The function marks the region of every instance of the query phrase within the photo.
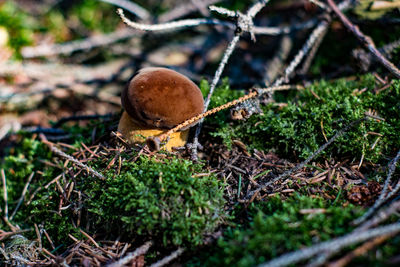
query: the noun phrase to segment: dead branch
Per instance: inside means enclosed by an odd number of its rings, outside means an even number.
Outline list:
[[[376,47],[373,41],[370,37],[365,35],[360,31],[359,27],[353,24],[343,13],[338,7],[333,0],[327,0],[328,4],[333,11],[339,18],[348,30],[352,32],[363,45],[375,56],[377,60],[393,74],[398,78],[400,78],[400,71],[394,64],[384,57],[380,51]]]
[[[382,204],[393,196],[400,188],[399,183],[400,185],[400,180],[394,190],[390,193],[388,193],[389,186],[391,181],[391,178],[395,171],[396,167],[396,165],[400,157],[400,150],[399,150],[396,156],[391,161],[388,166],[389,171],[387,177],[385,181],[384,187],[378,199],[374,204],[364,215],[357,219],[353,222],[356,226],[357,225],[363,222],[377,210]]]
[[[216,19],[201,19],[203,18],[195,19],[187,19],[176,21],[159,24],[145,24],[139,23],[132,21],[125,17],[123,10],[119,8],[117,11],[117,13],[121,18],[124,23],[128,26],[134,29],[144,31],[153,31],[151,32],[160,31],[167,31],[176,30],[193,27],[201,25],[220,25],[228,27],[232,27],[233,23],[229,23]]]
[[[347,265],[355,258],[361,256],[365,254],[370,250],[386,241],[388,239],[393,236],[390,234],[386,235],[379,236],[370,241],[365,243],[354,250],[350,252],[343,257],[333,262],[327,264],[328,267],[343,267]]]
[[[150,14],[147,10],[135,3],[130,1],[124,0],[100,0],[100,1],[112,4],[112,5],[120,7],[126,10],[140,18],[140,19],[145,20],[150,18]]]
[[[311,66],[311,64],[325,36],[328,31],[328,28],[325,28],[325,30],[321,32],[317,39],[314,43],[313,46],[308,54],[308,55],[304,61],[304,62],[300,70],[299,69],[299,74],[305,75],[308,71]]]
[[[107,266],[109,267],[122,267],[124,266],[139,256],[145,254],[153,244],[153,242],[152,241],[148,241],[132,252],[127,254],[127,255],[116,262],[115,262],[111,264]]]
[[[20,54],[25,58],[47,57],[50,56],[71,54],[73,52],[109,45],[119,41],[142,36],[142,32],[131,30],[133,29],[122,29],[109,34],[103,34],[90,37],[83,40],[79,40],[58,44],[54,44],[48,45],[46,44],[33,47],[23,47]],[[196,6],[191,5],[191,7],[179,12],[172,10],[164,15],[161,21],[165,22],[188,14],[198,9]],[[129,11],[134,9],[137,13],[138,9],[133,6],[138,6],[135,3],[122,0],[124,3],[122,7]],[[147,17],[147,11],[143,9],[140,13],[142,17]],[[103,0],[110,2],[122,4],[121,0]],[[213,0],[213,3],[218,1]]]
[[[274,57],[270,60],[269,60],[264,69],[265,69],[265,73],[263,76],[265,85],[269,86],[278,76],[284,67],[285,62],[289,56],[291,50],[293,46],[293,43],[291,37],[287,35],[283,35],[280,41],[279,48]]]
[[[210,19],[201,18],[193,19],[187,19],[157,24],[145,24],[132,21],[126,18],[122,9],[118,9],[117,13],[125,24],[130,27],[137,30],[144,31],[158,32],[159,31],[165,32],[200,26],[201,25],[218,25],[226,27],[232,30],[236,29],[236,25],[230,22],[210,18]],[[277,35],[290,33],[292,31],[302,29],[307,29],[312,27],[316,24],[316,20],[313,19],[306,22],[297,24],[292,26],[282,27],[268,27],[252,26],[252,33],[258,35]],[[232,16],[231,12],[236,15],[237,13],[229,10],[227,11],[221,11],[222,10],[227,10],[225,9],[214,7],[211,11],[220,11],[222,15],[227,15]],[[249,30],[243,27],[243,31],[247,31]]]
[[[266,189],[269,186],[275,183],[280,180],[284,179],[290,175],[294,172],[302,168],[323,151],[332,143],[338,138],[345,134],[349,130],[356,125],[360,123],[365,120],[367,118],[363,118],[352,122],[342,129],[337,132],[333,137],[329,139],[329,141],[324,144],[313,153],[304,161],[294,167],[294,168],[290,169],[272,180],[263,185],[262,185],[257,189],[249,193],[250,198],[255,195],[262,190]]]
[[[25,47],[21,48],[21,53],[22,57],[27,59],[29,58],[46,57],[58,55],[67,55],[77,51],[87,50],[92,49],[97,47],[106,46],[119,41],[141,36],[143,33],[130,29],[122,29],[111,33],[92,36],[87,38],[83,40],[77,40],[59,44],[45,44],[37,46]]]
[[[181,4],[164,14],[163,14],[159,17],[159,21],[163,23],[164,22],[171,21],[189,14],[198,10],[199,10],[199,5],[203,7],[207,7],[208,6],[222,1],[220,0],[203,0],[201,1],[192,1],[185,3]]]
[[[253,19],[256,14],[267,4],[269,0],[263,0],[257,2],[252,6],[250,7],[245,15],[237,13],[238,15],[237,20],[237,30],[233,38],[228,46],[220,63],[216,71],[212,82],[210,88],[209,92],[204,105],[204,111],[207,111],[211,98],[215,88],[219,81],[221,75],[227,62],[242,34],[243,30],[247,30],[255,41],[254,35],[252,30],[253,26]],[[197,124],[195,131],[195,133],[191,147],[191,157],[193,160],[197,160],[198,137],[200,133],[202,125],[203,119]]]
[[[176,258],[180,256],[185,250],[182,248],[178,248],[178,249],[171,253],[169,256],[165,257],[159,261],[149,266],[152,267],[161,267],[166,265]]]
[[[386,220],[391,216],[396,213],[400,211],[400,201],[397,201],[393,203],[388,207],[377,212],[378,213],[369,220],[365,222],[356,229],[356,230],[361,231],[371,228]]]
[[[301,249],[297,251],[284,254],[268,262],[259,265],[259,267],[274,267],[292,265],[304,260],[306,260],[322,252],[332,250],[339,250],[345,247],[374,238],[390,234],[395,234],[400,232],[400,223],[394,223],[388,225],[361,232],[352,232],[344,236],[320,243],[307,248]]]
[[[6,178],[5,174],[4,169],[1,169],[1,175],[3,186],[3,190],[4,206],[5,204],[4,211],[4,218],[8,220],[8,198],[7,187]]]
[[[315,44],[327,30],[329,25],[329,21],[322,20],[312,32],[309,36],[306,42],[295,56],[293,60],[289,63],[288,67],[284,71],[284,75],[275,81],[272,86],[278,86],[284,83],[289,81],[291,76],[296,68],[301,63],[303,59],[315,45]],[[236,110],[243,110],[250,117],[255,111],[259,110],[258,106],[259,104],[257,100],[254,100],[237,107]],[[352,0],[348,0],[340,3],[338,8],[341,10],[345,10],[350,7]]]
[[[329,24],[327,21],[323,21],[319,23],[319,24],[310,35],[306,42],[296,55],[284,72],[284,75],[273,83],[273,86],[278,86],[285,82],[289,81],[290,76],[294,71],[295,69],[300,63],[304,57],[309,52],[320,37],[327,29]]]

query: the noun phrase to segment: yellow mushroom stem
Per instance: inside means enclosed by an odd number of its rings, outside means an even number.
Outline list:
[[[161,135],[169,131],[167,130],[156,128],[152,128],[147,126],[143,126],[139,125],[133,121],[129,115],[124,111],[121,118],[118,126],[118,130],[127,140],[129,144],[134,144],[136,143],[141,144],[145,143],[147,138],[156,136]],[[161,140],[166,142],[164,144],[160,141],[150,144],[148,142],[149,149],[153,151],[158,151],[162,147],[171,152],[173,147],[181,147],[185,145],[188,138],[188,134],[189,130],[188,129],[184,131],[177,131],[169,135],[169,139]]]

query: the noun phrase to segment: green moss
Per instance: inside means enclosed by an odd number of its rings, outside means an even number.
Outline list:
[[[33,31],[36,24],[33,19],[29,17],[26,13],[19,9],[16,4],[12,1],[7,1],[0,5],[0,25],[6,28],[9,35],[9,46],[17,51],[22,47],[28,45],[32,44],[33,40]]]
[[[334,237],[348,233],[352,228],[349,223],[356,216],[360,215],[360,210],[352,205],[344,207],[339,205],[335,205],[321,198],[313,198],[296,194],[284,201],[279,197],[270,198],[267,202],[257,203],[253,203],[247,211],[249,223],[239,224],[226,230],[223,237],[218,240],[216,247],[214,246],[212,250],[207,252],[207,257],[190,263],[187,265],[216,266],[254,266],[287,252],[311,245],[318,242],[328,240]],[[305,214],[300,211],[308,209],[323,209],[323,212],[317,212],[313,214]]]
[[[189,161],[176,159],[158,161],[146,158],[140,158],[135,164],[125,161],[122,165],[121,173],[117,175],[112,172],[108,173],[108,178],[105,184],[100,184],[95,190],[87,191],[89,196],[87,203],[88,210],[94,214],[96,229],[101,232],[103,228],[108,232],[121,232],[133,237],[138,236],[160,237],[165,245],[169,244],[180,245],[184,243],[188,244],[198,244],[202,243],[204,233],[212,231],[224,216],[223,207],[223,196],[222,185],[213,175],[198,177],[194,177],[195,173],[202,172],[202,166]]]
[[[110,32],[114,30],[117,25],[120,21],[119,17],[115,15],[116,7],[109,4],[104,3],[100,3],[96,0],[85,0],[74,6],[68,14],[68,17],[79,20],[88,30],[95,30],[105,32]]]
[[[323,152],[321,156],[338,158],[343,156],[360,159],[363,153],[367,161],[376,162],[393,153],[393,148],[400,146],[400,141],[396,134],[400,129],[400,123],[397,119],[400,115],[399,103],[400,93],[400,81],[395,81],[391,87],[377,94],[373,92],[375,86],[373,75],[366,75],[358,81],[351,81],[341,80],[331,83],[323,81],[314,84],[305,90],[298,93],[298,97],[288,101],[287,106],[282,108],[275,107],[271,105],[264,107],[264,114],[253,115],[248,121],[234,122],[230,125],[217,129],[215,135],[221,136],[227,143],[233,138],[240,138],[252,148],[263,150],[273,149],[282,156],[299,158],[303,159],[309,156],[325,142],[324,133],[329,140],[338,131],[346,126],[351,122],[364,117],[365,112],[372,112],[385,119],[384,121],[369,120],[354,127],[345,135],[337,140]],[[355,90],[361,90],[366,87],[366,92],[359,93]]]
[[[187,160],[174,158],[159,160],[140,156],[134,163],[130,160],[136,155],[121,153],[122,164],[118,176],[117,173],[118,164],[104,173],[108,179],[102,181],[83,172],[78,175],[79,170],[70,164],[64,167],[64,159],[54,165],[45,162],[54,162],[52,155],[43,143],[25,137],[20,144],[16,146],[2,162],[1,167],[6,170],[9,205],[11,212],[15,206],[29,175],[34,171],[39,172],[35,176],[28,191],[25,203],[35,194],[32,202],[28,205],[22,205],[12,221],[23,229],[33,228],[34,223],[44,228],[57,246],[62,244],[67,245],[72,242],[68,234],[80,238],[79,228],[86,226],[85,230],[92,234],[98,233],[111,237],[122,235],[126,239],[132,240],[138,238],[151,239],[165,245],[183,245],[188,246],[202,243],[204,234],[213,231],[220,223],[224,216],[223,184],[213,175],[201,175],[197,178],[196,174],[206,172],[201,164],[195,164]],[[86,163],[102,173],[111,160],[107,156]],[[60,188],[66,191],[74,181],[74,191],[67,200]],[[48,186],[44,186],[58,176],[58,181]],[[27,237],[34,238],[35,232],[30,232]],[[4,205],[2,198],[0,198],[0,205]]]
[[[43,175],[47,175],[47,168],[45,168],[42,160],[50,159],[51,153],[46,148],[46,146],[39,141],[28,138],[24,138],[20,141],[20,145],[15,147],[9,151],[8,156],[4,158],[0,164],[0,168],[4,169],[7,180],[7,189],[10,208],[13,207],[14,201],[18,199],[28,178],[32,172],[39,170],[44,171]],[[4,200],[0,197],[0,205],[3,206]],[[3,187],[1,187],[0,192],[3,192]]]

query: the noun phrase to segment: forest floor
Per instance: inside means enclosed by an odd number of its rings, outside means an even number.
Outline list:
[[[400,261],[400,222],[398,217],[400,181],[398,162],[400,155],[400,73],[398,69],[400,40],[399,1],[224,1],[212,0],[194,1],[60,0],[7,0],[0,2],[0,221],[0,263],[6,266],[181,266],[377,266],[397,266]],[[209,99],[208,111],[256,91],[256,97],[206,117],[204,123],[193,126],[187,147],[173,152],[151,151],[143,143],[131,147],[117,129],[122,112],[120,94],[130,79],[139,69],[150,66],[167,67],[186,75],[199,86],[205,99]]]

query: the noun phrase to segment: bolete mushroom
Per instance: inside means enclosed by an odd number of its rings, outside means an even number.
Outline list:
[[[202,113],[204,106],[203,96],[197,85],[185,76],[175,71],[164,68],[149,67],[142,69],[133,77],[128,85],[122,93],[121,98],[122,104],[125,110],[119,122],[118,131],[127,139],[130,144],[137,143],[144,143],[148,137],[157,136],[162,134],[188,119]],[[167,150],[171,151],[173,147],[180,147],[186,144],[190,125],[184,129],[170,135],[164,147]]]

